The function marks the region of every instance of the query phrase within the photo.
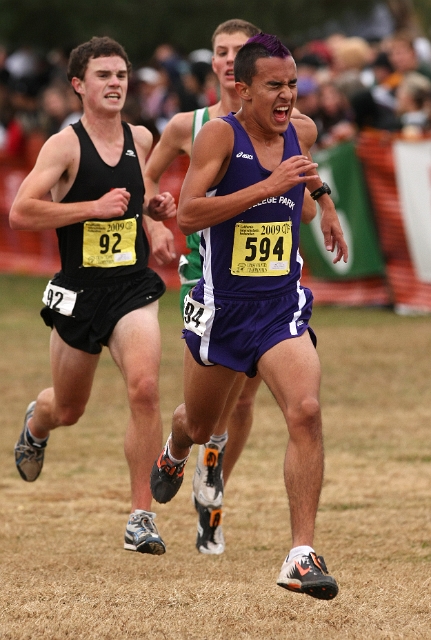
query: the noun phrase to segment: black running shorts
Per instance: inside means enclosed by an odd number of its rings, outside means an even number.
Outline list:
[[[102,346],[106,346],[117,322],[124,316],[132,311],[145,306],[159,299],[166,290],[165,284],[153,270],[147,268],[138,274],[110,279],[108,283],[95,286],[91,283],[82,284],[65,276],[61,273],[56,274],[52,280],[52,284],[77,293],[72,315],[64,315],[46,305],[40,312],[45,324],[51,328],[55,327],[61,338],[72,347],[93,354],[101,353]]]

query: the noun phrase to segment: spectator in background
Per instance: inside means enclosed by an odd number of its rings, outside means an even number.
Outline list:
[[[191,73],[196,76],[197,81],[200,86],[200,98],[198,98],[201,107],[210,106],[216,104],[220,98],[220,93],[218,80],[216,75],[212,69],[212,51],[208,49],[198,49],[193,51],[189,54],[188,59],[191,65]]]
[[[167,75],[167,80],[168,92],[164,106],[163,120],[161,121],[159,130],[163,130],[169,119],[179,111],[187,111],[198,107],[196,101],[187,90],[184,85],[183,76],[188,74],[190,70],[189,63],[181,57],[172,45],[168,43],[163,43],[155,49],[152,57],[151,62],[154,67],[164,71]]]
[[[328,81],[320,85],[317,93],[318,103],[318,109],[314,118],[318,132],[317,142],[316,143],[319,148],[327,148],[348,140],[352,140],[356,136],[357,130],[354,121],[354,114],[350,104],[345,94],[337,85],[334,81]]]
[[[17,49],[7,56],[5,63],[5,66],[11,77],[15,79],[19,79],[31,76],[33,77],[37,75],[38,71],[38,57],[34,51],[28,46],[24,46]]]
[[[10,85],[10,92],[12,105],[15,111],[17,119],[19,122],[25,135],[27,136],[36,131],[40,131],[41,127],[41,114],[39,102],[39,95],[42,87],[37,77],[29,76],[18,79],[12,79]]]
[[[7,50],[5,46],[0,45],[0,81],[3,85],[7,85],[10,79],[10,73],[6,67],[7,54]]]
[[[319,106],[318,93],[319,85],[312,77],[298,75],[297,88],[297,96],[296,107],[301,113],[313,119],[313,120],[317,117]]]
[[[399,80],[397,75],[394,71],[386,52],[382,51],[376,55],[375,59],[370,66],[372,73],[372,84],[361,91],[355,93],[351,99],[351,103],[355,116],[355,122],[359,129],[367,127],[386,130],[395,130],[399,128],[399,123],[396,113],[396,105],[395,90]]]
[[[25,137],[23,129],[19,121],[16,116],[15,110],[12,103],[9,89],[6,83],[0,81],[0,161],[8,161],[23,157],[25,150]]]
[[[70,51],[67,47],[58,47],[49,50],[46,57],[50,70],[50,83],[59,81],[67,85],[67,68]]]
[[[217,93],[213,90],[216,84],[214,80],[215,75],[210,64],[203,61],[199,61],[190,63],[190,72],[187,76],[183,77],[183,81],[187,90],[194,96],[196,100],[197,108],[207,107],[217,102]]]
[[[400,122],[400,129],[404,136],[412,138],[419,137],[424,133],[431,129],[431,81],[420,73],[414,72],[406,73],[396,92],[396,109]]]
[[[161,67],[159,69],[149,66],[139,68],[135,75],[137,82],[137,92],[141,106],[141,114],[143,121],[151,130],[155,127],[158,133],[161,134],[170,118],[179,111],[179,99],[176,93],[171,88],[169,75],[165,68]]]
[[[412,35],[405,31],[401,31],[396,33],[384,41],[383,46],[395,71],[398,75],[398,85],[406,73],[413,72],[419,73],[431,80],[431,66],[420,59],[415,47],[415,39]]]
[[[146,66],[141,68],[136,71],[135,76],[137,83],[137,92],[139,97],[141,108],[141,114],[144,120],[155,120],[161,110],[161,106],[167,94],[166,83],[161,73],[153,67]]]
[[[78,121],[82,116],[82,104],[79,99],[79,98],[71,88],[67,85],[66,91],[67,111],[68,112],[66,117],[63,121],[60,126],[60,130],[64,129],[65,127]]]
[[[59,131],[69,112],[69,108],[66,89],[62,83],[54,83],[44,89],[41,96],[41,127],[46,139]]]
[[[365,85],[363,80],[362,73],[367,66],[373,61],[373,51],[371,47],[363,38],[357,37],[350,37],[335,40],[332,46],[333,54],[332,69],[333,79],[349,99],[356,93],[364,89]]]
[[[168,74],[170,84],[174,87],[176,87],[180,81],[182,60],[173,46],[169,43],[162,43],[156,47],[151,60],[151,66],[158,68],[163,68]]]

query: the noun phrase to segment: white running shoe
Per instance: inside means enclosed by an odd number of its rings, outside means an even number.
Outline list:
[[[198,457],[193,478],[193,495],[197,502],[201,505],[208,508],[218,508],[222,506],[224,488],[222,464],[224,448],[221,451],[217,445],[212,443],[207,445],[199,445]]]
[[[197,537],[196,542],[196,547],[200,553],[211,555],[219,555],[223,553],[225,549],[225,543],[221,524],[222,520],[222,512],[220,508],[215,509],[207,508],[195,501],[195,507],[198,513]]]

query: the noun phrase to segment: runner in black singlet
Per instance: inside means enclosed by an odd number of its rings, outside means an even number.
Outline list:
[[[161,350],[157,300],[165,291],[164,282],[147,266],[149,246],[142,224],[144,214],[160,220],[175,216],[176,208],[171,194],[165,193],[146,199],[142,175],[146,157],[152,145],[152,135],[146,128],[122,123],[120,114],[126,97],[130,64],[123,47],[111,38],[92,38],[73,50],[69,59],[68,78],[83,104],[83,116],[80,122],[49,138],[41,150],[34,168],[21,186],[11,209],[10,222],[13,228],[33,230],[56,229],[61,260],[61,271],[48,283],[43,298],[45,306],[41,313],[46,324],[52,327],[50,354],[53,386],[43,390],[28,406],[22,431],[15,447],[16,464],[22,479],[31,482],[36,480],[42,470],[44,455],[50,432],[59,426],[74,425],[85,411],[102,347],[106,345],[125,380],[129,399],[130,415],[125,440],[125,451],[131,478],[132,509],[125,533],[124,547],[129,550],[158,555],[165,553],[165,546],[154,522],[149,484],[151,464],[162,437],[158,390],[158,380]]]

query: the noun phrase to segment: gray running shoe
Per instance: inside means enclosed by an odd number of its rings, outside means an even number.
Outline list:
[[[124,549],[137,552],[155,555],[161,555],[165,553],[166,549],[165,545],[159,534],[154,521],[156,514],[148,511],[136,509],[130,516],[126,528],[125,534]]]
[[[219,555],[223,553],[225,549],[225,542],[221,525],[222,519],[222,513],[221,509],[210,509],[202,506],[195,500],[195,506],[198,516],[196,547],[200,553],[210,555]]]
[[[222,463],[224,452],[224,447],[221,451],[217,445],[212,443],[208,445],[200,445],[196,466],[193,478],[193,494],[195,499],[204,507],[217,508],[221,507],[223,499],[224,484],[223,479]]]
[[[42,471],[44,459],[44,454],[48,438],[41,444],[34,442],[28,432],[27,425],[34,412],[36,401],[32,401],[27,408],[24,420],[24,425],[22,431],[14,449],[15,453],[15,459],[17,468],[20,475],[25,481],[32,482],[36,480]]]

